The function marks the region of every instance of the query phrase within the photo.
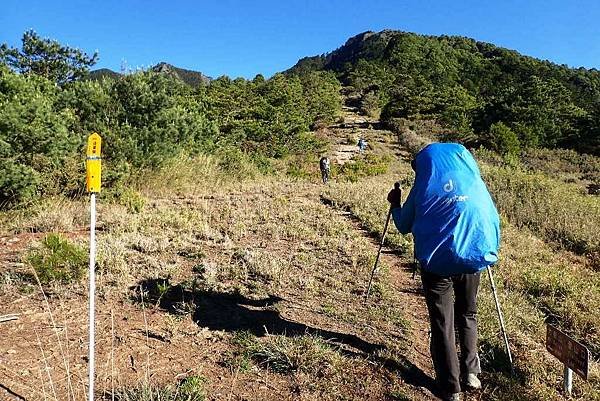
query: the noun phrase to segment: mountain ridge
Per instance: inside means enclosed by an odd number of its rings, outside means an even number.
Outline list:
[[[600,154],[600,73],[597,69],[575,68],[522,54],[517,51],[462,36],[432,36],[392,30],[384,30],[379,32],[367,31],[351,37],[340,47],[326,54],[302,58],[284,73],[290,75],[302,75],[320,71],[333,71],[342,84],[348,88],[359,101],[358,105],[362,113],[381,117],[384,122],[400,119],[416,120],[425,119],[435,120],[447,128],[448,136],[440,139],[464,142],[475,147],[483,145],[502,153],[516,153],[521,147],[567,148],[596,155]]]
[[[558,63],[550,60],[532,56],[522,53],[517,50],[497,45],[491,42],[481,41],[467,36],[455,35],[431,35],[421,34],[405,31],[389,29],[385,29],[377,32],[369,30],[359,33],[347,39],[345,43],[336,49],[320,55],[306,56],[300,58],[296,64],[282,72],[287,73],[293,73],[298,71],[311,64],[323,64],[326,69],[337,69],[332,67],[340,67],[344,61],[348,62],[357,57],[364,56],[372,56],[375,54],[361,54],[369,41],[381,40],[384,47],[388,45],[391,39],[398,36],[415,36],[429,39],[446,40],[461,40],[470,42],[474,44],[479,48],[491,48],[510,52],[522,57],[559,67],[572,70],[596,72],[600,72],[598,68],[589,68],[581,66],[577,67]]]
[[[159,63],[149,68],[149,71],[153,71],[159,73],[172,76],[181,80],[185,83],[193,87],[197,87],[201,85],[209,83],[212,79],[212,78],[203,74],[202,72],[180,68],[166,62],[159,62]],[[99,80],[106,77],[116,79],[124,75],[123,73],[116,72],[107,68],[103,68],[95,70],[89,72],[89,79],[95,80]]]

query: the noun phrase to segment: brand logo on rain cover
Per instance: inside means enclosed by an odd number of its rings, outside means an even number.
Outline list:
[[[469,200],[469,196],[467,195],[455,195],[447,198],[446,198],[444,202],[448,204],[459,202],[465,202]],[[448,180],[443,186],[443,188],[444,192],[449,193],[454,192],[456,189],[455,183],[452,179],[448,179]]]
[[[446,192],[452,192],[454,189],[454,184],[451,178],[443,187],[443,190]]]

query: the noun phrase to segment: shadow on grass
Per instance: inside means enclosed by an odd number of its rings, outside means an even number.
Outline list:
[[[11,399],[22,401],[26,401],[26,399],[24,397],[13,391],[11,389],[0,383],[0,389],[4,390],[6,393],[12,397]],[[0,392],[1,395],[3,393],[1,392]]]
[[[479,354],[482,368],[485,372],[505,375],[508,378],[512,379],[519,384],[524,385],[526,381],[526,373],[513,363],[514,369],[514,375],[511,371],[511,365],[506,350],[503,345],[494,344],[487,340],[484,339],[479,342],[480,352]]]
[[[496,344],[484,339],[480,341],[480,356],[483,373],[482,374],[482,381],[486,382],[487,391],[495,392],[502,395],[502,400],[527,401],[545,401],[547,397],[537,394],[534,388],[528,381],[528,374],[516,364],[514,366],[514,373],[511,372],[511,365],[506,350],[502,344]]]
[[[308,334],[320,337],[327,342],[339,346],[341,353],[351,357],[364,358],[375,361],[390,371],[400,374],[407,384],[425,388],[432,392],[436,391],[435,381],[415,365],[403,356],[392,358],[380,356],[385,349],[383,345],[370,343],[352,334],[336,332],[313,327],[286,319],[276,309],[276,304],[284,299],[272,295],[261,299],[251,299],[236,293],[222,293],[181,285],[171,285],[168,279],[147,279],[132,288],[132,301],[140,303],[143,299],[145,303],[155,305],[170,313],[180,313],[182,304],[193,304],[192,318],[201,327],[233,333],[243,331],[249,332],[258,337],[266,335],[300,336]]]

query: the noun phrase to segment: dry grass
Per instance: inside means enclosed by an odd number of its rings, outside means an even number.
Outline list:
[[[112,393],[105,394],[105,399],[113,399],[117,401],[202,401],[206,399],[204,387],[204,378],[195,376],[191,376],[183,380],[175,386],[165,385],[167,386],[152,386],[143,383],[136,387],[119,389]]]
[[[79,200],[56,197],[46,199],[24,209],[18,209],[0,213],[0,234],[19,233],[56,232],[68,232],[77,230],[83,227],[88,223],[89,217],[87,202],[84,200]]]
[[[533,174],[502,167],[482,166],[482,173],[500,211],[513,224],[518,227],[526,227],[532,230],[539,236],[580,254],[592,254],[600,251],[600,231],[597,226],[600,219],[600,198],[592,196],[581,194],[575,185],[562,183],[539,173]]]
[[[122,300],[129,299],[131,287],[146,279],[170,277],[172,283],[188,282],[196,278],[204,290],[220,294],[240,294],[252,300],[274,294],[284,299],[276,308],[286,319],[302,321],[308,327],[355,333],[376,343],[398,343],[398,337],[389,341],[384,333],[393,326],[396,334],[408,326],[408,321],[400,314],[396,298],[388,297],[387,268],[383,267],[375,299],[381,300],[381,308],[373,310],[362,304],[362,293],[374,259],[372,245],[352,228],[345,219],[320,202],[317,185],[279,177],[257,177],[254,181],[225,180],[222,175],[218,180],[204,180],[184,169],[183,178],[176,180],[173,173],[165,174],[146,189],[133,188],[146,199],[141,212],[121,202],[99,200],[98,263],[98,299]],[[374,368],[362,359],[352,362],[344,359],[343,369],[320,368],[323,361],[335,365],[341,356],[320,337],[274,335],[268,337],[265,350],[279,350],[292,361],[291,380],[311,399],[344,399],[360,390],[366,398],[373,398],[374,392],[383,393],[389,380],[379,373],[371,377]],[[85,210],[85,202],[65,200],[54,204],[43,212],[64,216],[63,230],[81,230],[81,243],[87,236],[85,219],[76,222],[73,204]],[[171,394],[162,387],[146,386],[119,392],[117,399],[153,400]],[[157,328],[149,323],[149,331],[172,341],[182,336],[176,323]],[[23,213],[12,227],[40,225],[44,215],[37,212],[31,214]],[[168,189],[171,182],[179,182],[176,196],[170,195]],[[373,383],[371,388],[362,388],[365,375]],[[240,379],[253,383],[255,379],[249,374]],[[56,287],[56,295],[67,296],[63,289]],[[72,301],[77,296],[70,290],[67,298]],[[57,229],[56,224],[43,229]]]
[[[521,162],[529,169],[535,172],[543,173],[551,177],[560,179],[565,182],[578,182],[584,186],[590,183],[600,184],[600,157],[578,153],[572,150],[562,149],[528,149],[521,155]]]
[[[329,374],[340,367],[343,362],[343,356],[333,347],[325,342],[321,337],[312,335],[305,335],[294,337],[280,336],[268,336],[262,341],[248,333],[240,332],[234,338],[234,342],[241,347],[241,351],[260,366],[268,369],[274,372],[286,374],[299,372],[311,374],[317,377]]]

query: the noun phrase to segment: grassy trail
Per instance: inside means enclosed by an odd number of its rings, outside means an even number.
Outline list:
[[[429,354],[429,322],[423,295],[418,276],[413,279],[413,264],[410,255],[403,254],[395,248],[384,246],[380,257],[378,273],[374,278],[373,290],[376,294],[371,296],[367,304],[369,308],[377,308],[381,296],[395,297],[401,307],[401,314],[406,320],[406,326],[410,329],[406,336],[407,345],[403,363],[410,364],[410,368],[403,371],[404,380],[419,387],[426,395],[433,396],[431,392],[435,386],[431,379],[433,378],[433,368]],[[353,228],[371,243],[370,252],[377,253],[379,246],[380,236],[374,235],[367,230],[357,218],[347,211],[337,210],[338,214],[348,219]],[[362,295],[366,294],[368,277],[364,277],[365,281],[365,287]],[[326,199],[325,204],[332,205]]]
[[[503,237],[500,262],[496,271],[497,284],[508,327],[509,336],[516,358],[518,374],[513,380],[506,375],[507,363],[500,338],[496,314],[487,280],[482,282],[479,304],[480,351],[484,367],[483,381],[486,385],[479,399],[502,400],[539,400],[560,399],[560,365],[545,349],[545,322],[556,324],[587,344],[597,358],[598,326],[596,299],[600,296],[597,273],[589,269],[590,263],[586,258],[564,249],[556,249],[556,244],[542,232],[532,231],[520,225],[518,219],[507,219],[515,213],[531,213],[530,209],[521,210],[519,206],[513,206],[508,216],[503,213]],[[382,147],[372,151],[394,153],[396,157],[387,174],[362,179],[357,182],[337,182],[325,190],[323,196],[334,207],[350,213],[365,229],[374,234],[381,232],[387,210],[386,193],[398,179],[406,190],[411,186],[413,174],[407,162],[409,158],[386,144],[387,131],[371,132],[372,137],[383,136]],[[590,379],[587,383],[576,380],[578,390],[574,397],[585,401],[600,399],[598,388],[600,378],[597,361],[592,360]],[[399,236],[393,228],[388,243],[408,255],[411,251],[410,237]],[[492,184],[492,189],[502,202],[499,206],[506,206],[505,198],[518,198],[522,192]],[[553,216],[569,215],[562,208],[553,208]],[[570,224],[582,226],[589,221],[573,218]],[[530,195],[537,200],[544,193],[537,193]],[[555,221],[548,215],[548,225]]]

